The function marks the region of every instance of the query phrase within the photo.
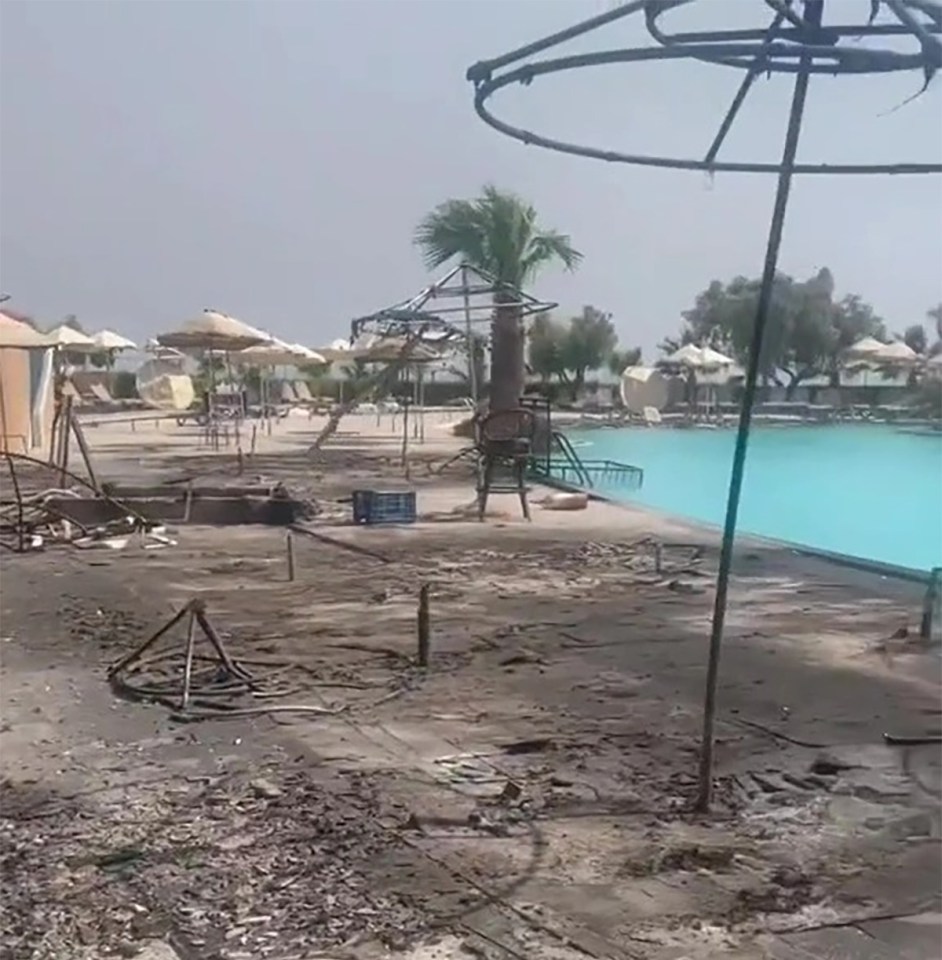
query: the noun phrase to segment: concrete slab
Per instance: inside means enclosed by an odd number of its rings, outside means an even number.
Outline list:
[[[899,919],[876,921],[859,925],[863,931],[891,948],[900,960],[938,960],[942,955],[942,913],[934,912]]]
[[[782,939],[785,944],[795,947],[818,960],[901,960],[900,953],[862,930],[852,927],[832,928],[785,936]],[[918,957],[917,960],[938,960],[940,953],[936,953]]]

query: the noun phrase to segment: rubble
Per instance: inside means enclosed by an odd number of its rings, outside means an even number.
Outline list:
[[[56,957],[163,956],[213,956],[225,960],[246,954],[256,958],[332,949],[356,937],[373,938],[389,946],[403,945],[424,932],[426,921],[419,906],[376,889],[368,879],[369,865],[398,845],[397,837],[379,823],[379,801],[367,780],[360,778],[330,789],[299,771],[278,780],[277,795],[259,795],[259,784],[275,785],[274,781],[240,775],[183,790],[150,792],[94,810],[59,804],[54,815],[38,816],[44,801],[17,801],[24,788],[0,782],[0,865],[5,883],[5,909],[0,917],[0,955],[15,960]],[[140,824],[150,809],[162,828],[142,830]],[[43,838],[56,836],[54,850]]]

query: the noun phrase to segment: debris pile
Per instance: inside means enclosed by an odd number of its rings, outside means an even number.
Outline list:
[[[0,955],[16,960],[28,958],[134,956],[141,944],[158,937],[174,945],[180,955],[242,960],[328,950],[354,940],[374,940],[392,947],[403,946],[424,932],[424,912],[396,892],[382,892],[370,876],[371,866],[400,847],[396,835],[379,823],[379,802],[369,782],[359,778],[328,787],[299,772],[262,781],[255,773],[221,777],[168,790],[142,792],[133,800],[104,802],[95,811],[47,797],[22,797],[24,788],[0,782],[0,866],[5,880],[6,902],[0,921]],[[48,837],[55,837],[55,850],[49,849]]]
[[[160,523],[150,520],[133,508],[96,487],[94,483],[60,467],[23,455],[5,452],[7,471],[0,475],[0,545],[15,553],[35,552],[56,545],[70,545],[81,549],[104,548],[119,549],[127,546],[132,536],[138,534],[144,546],[152,548],[174,544]],[[103,505],[100,518],[86,508],[88,503]]]
[[[151,549],[176,545],[168,535],[164,523],[225,525],[258,524],[287,526],[312,512],[312,507],[292,497],[282,484],[214,486],[188,481],[147,486],[118,485],[87,480],[59,466],[24,455],[5,452],[7,470],[0,474],[0,545],[20,554],[56,544],[66,544],[81,548],[103,547],[117,549],[127,546],[133,533],[140,535],[142,546]]]

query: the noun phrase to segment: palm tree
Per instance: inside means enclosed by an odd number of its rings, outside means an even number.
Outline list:
[[[942,302],[927,311],[927,318],[934,323],[937,341],[930,351],[933,355],[942,350]]]
[[[495,282],[492,334],[490,409],[510,409],[517,406],[524,387],[525,375],[524,331],[518,293],[544,267],[557,260],[570,270],[574,270],[583,257],[573,246],[568,235],[540,228],[535,208],[514,194],[500,191],[495,186],[485,186],[480,197],[470,200],[449,200],[439,205],[420,222],[415,231],[414,242],[421,250],[428,269],[437,269],[452,260],[459,260],[492,276]]]

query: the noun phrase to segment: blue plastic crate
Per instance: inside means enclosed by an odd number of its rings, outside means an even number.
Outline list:
[[[415,491],[388,492],[369,490],[355,490],[352,495],[354,524],[401,524],[414,523],[417,516]]]

